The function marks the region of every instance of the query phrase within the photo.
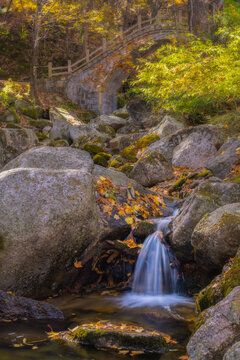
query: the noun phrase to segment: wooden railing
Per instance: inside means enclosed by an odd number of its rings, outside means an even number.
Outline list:
[[[103,37],[102,45],[91,53],[88,48],[84,57],[74,62],[69,59],[66,66],[53,67],[52,62],[48,63],[48,78],[64,75],[70,75],[78,71],[83,71],[108,56],[115,51],[123,48],[133,40],[160,32],[167,35],[171,32],[180,32],[185,31],[186,23],[186,9],[179,9],[174,11],[171,9],[167,9],[165,13],[161,13],[157,16],[153,18],[143,19],[140,14],[138,17],[137,23],[126,30],[120,29],[120,34],[109,40]]]

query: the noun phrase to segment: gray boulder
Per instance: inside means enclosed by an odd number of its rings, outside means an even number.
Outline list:
[[[200,168],[205,167],[209,159],[213,157],[217,152],[217,150],[213,142],[207,138],[198,133],[193,133],[190,135],[177,146],[175,148],[173,152],[172,164],[176,167],[180,167],[183,166],[195,170]]]
[[[5,128],[0,130],[0,169],[11,160],[18,156],[18,155],[35,146],[38,144],[38,139],[33,130],[29,129],[9,129]]]
[[[101,125],[105,125],[110,126],[115,130],[117,130],[128,124],[128,120],[123,118],[112,115],[102,115],[97,118],[92,120],[91,123]]]
[[[229,204],[219,208],[214,211],[208,216],[204,217],[196,226],[193,233],[191,243],[194,249],[194,253],[195,261],[203,267],[207,267],[208,270],[221,270],[223,265],[230,257],[234,257],[240,244],[240,201],[239,203]]]
[[[29,153],[29,162],[23,157],[18,165],[31,166],[38,166],[38,168],[19,168],[0,172],[0,288],[5,291],[10,290],[19,295],[38,297],[51,295],[67,278],[72,269],[75,259],[80,257],[85,249],[98,237],[98,217],[91,169],[92,163],[87,154],[79,150],[69,148],[51,149],[55,153],[56,165],[48,149],[39,149],[39,160],[35,159],[37,150]],[[72,168],[75,160],[77,168]],[[68,159],[64,160],[63,152]],[[80,155],[77,162],[77,151]]]
[[[149,187],[153,186],[162,181],[168,180],[173,178],[173,170],[170,162],[162,155],[158,153],[154,152],[152,153],[148,153],[140,158],[135,165],[130,175],[134,180],[145,186]]]
[[[71,140],[70,135],[70,129],[77,126],[82,125],[86,125],[74,115],[70,113],[66,110],[61,108],[54,108],[50,110],[50,120],[52,121],[53,125],[51,132],[51,139],[54,140],[60,139],[65,138],[63,139]]]
[[[0,290],[0,321],[31,320],[36,320],[59,319],[64,319],[63,313],[52,305],[46,302],[39,301],[28,299],[24,297],[17,296],[4,292]]]
[[[236,342],[225,354],[223,358],[223,360],[239,360],[240,358],[240,342]]]
[[[237,151],[237,149],[240,150],[240,138],[236,137],[234,137],[230,139],[225,143],[223,145],[218,151],[215,157],[208,161],[206,165],[206,168],[211,170],[214,175],[218,177],[223,179],[227,176],[231,169],[232,165],[234,165],[236,161],[240,159],[240,151]]]
[[[221,360],[226,352],[235,342],[239,340],[240,326],[240,286],[234,288],[230,294],[216,305],[204,311],[201,315],[201,323],[203,323],[190,339],[190,340],[187,346],[187,350],[189,355],[189,360]]]
[[[174,150],[184,141],[190,136],[193,136],[194,133],[200,142],[200,138],[201,140],[210,143],[217,149],[221,146],[223,142],[221,136],[220,136],[216,127],[210,125],[206,126],[200,125],[202,126],[191,127],[184,129],[178,131],[172,135],[166,137],[150,145],[146,151],[146,153],[152,152],[156,152],[160,153],[165,156],[168,160],[172,161],[174,154]],[[176,150],[175,155],[175,162],[179,151],[181,155],[181,147]],[[176,163],[179,165],[180,162]],[[184,146],[186,146],[186,142]],[[191,138],[190,141],[191,144]],[[201,146],[202,149],[202,143]]]
[[[73,169],[88,173],[91,173],[93,169],[93,162],[88,152],[77,149],[64,147],[55,147],[43,146],[30,149],[8,163],[3,169],[3,171],[9,170],[17,168],[34,168],[54,170],[62,170]]]
[[[184,261],[189,261],[193,259],[193,248],[191,242],[191,238],[195,227],[203,217],[220,207],[230,203],[240,202],[240,184],[224,182],[217,178],[211,178],[201,183],[187,199],[180,210],[178,215],[173,222],[172,229],[172,236],[170,239],[170,243],[174,251],[178,258]]]
[[[151,134],[156,134],[161,138],[171,135],[182,129],[184,126],[183,124],[172,117],[173,116],[166,115],[162,120],[160,124],[153,128],[148,132]]]
[[[55,108],[50,110],[50,116],[52,123],[53,121],[53,126],[51,132],[51,140],[66,139],[69,143],[73,143],[78,145],[82,145],[88,141],[93,140],[105,142],[109,140],[111,137],[110,135],[99,131],[98,124],[94,122],[92,123],[86,124],[76,116],[64,109],[59,108]]]

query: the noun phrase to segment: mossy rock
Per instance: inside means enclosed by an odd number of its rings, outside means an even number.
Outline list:
[[[39,141],[47,140],[49,137],[45,134],[41,132],[37,131],[35,131],[36,136],[37,136]]]
[[[112,158],[112,154],[111,156],[110,154],[103,152],[97,154],[103,157],[108,161]]]
[[[139,242],[141,243],[150,235],[156,231],[156,227],[154,223],[152,222],[147,221],[143,221],[137,223],[133,231],[133,235],[136,239],[139,244]]]
[[[14,108],[10,108],[8,113],[5,114],[3,118],[3,121],[9,123],[20,123],[20,119],[19,116]]]
[[[92,156],[96,155],[100,153],[104,152],[104,150],[102,146],[100,145],[95,144],[91,143],[86,143],[83,147],[84,150],[86,151]]]
[[[22,127],[18,124],[10,122],[6,125],[6,128],[18,129],[22,129]]]
[[[119,117],[123,119],[129,119],[130,115],[127,113],[121,113],[115,112],[114,115],[115,116]]]
[[[30,119],[32,120],[27,120],[29,124],[35,128],[40,129],[42,129],[47,126],[52,126],[52,122],[51,122],[47,120],[42,119],[38,120],[34,120]]]
[[[123,165],[123,163],[120,155],[116,156],[114,156],[109,163],[109,167],[112,167],[117,169]]]
[[[38,107],[33,106],[29,106],[27,107],[22,107],[19,109],[24,115],[28,116],[33,119],[40,119],[42,115],[43,110]]]
[[[101,155],[101,153],[97,154],[93,157],[94,164],[95,163],[97,165],[104,166],[102,167],[107,167],[108,165],[108,161],[104,155]]]
[[[142,328],[133,330],[134,326],[128,327],[123,331],[119,328],[114,327],[105,323],[105,327],[100,327],[98,322],[97,324],[91,323],[93,324],[82,325],[59,336],[66,341],[82,345],[92,346],[96,348],[108,349],[112,351],[115,349],[134,351],[142,351],[145,353],[153,353],[162,354],[171,348],[174,342],[167,343],[163,335],[155,332],[146,331]]]
[[[77,117],[86,124],[87,124],[93,119],[97,116],[96,115],[95,113],[90,111],[91,112],[85,112],[77,114]]]
[[[160,139],[158,135],[154,134],[150,134],[152,135],[147,135],[143,137],[138,140],[133,144],[122,150],[121,155],[121,156],[129,161],[134,162],[138,161],[137,160],[137,155],[139,151],[144,149],[151,145],[153,143],[159,140]]]
[[[234,175],[233,182],[234,182],[238,184],[240,184],[240,175],[236,175],[235,177]]]
[[[50,142],[49,146],[56,147],[64,147],[69,146],[69,142],[68,144],[67,140],[62,139],[60,140],[55,140]]]
[[[132,164],[128,163],[127,163],[123,165],[118,168],[118,170],[119,170],[128,176],[129,176],[134,166]]]
[[[200,312],[215,304],[220,301],[230,293],[236,286],[240,286],[240,253],[239,251],[234,260],[225,265],[221,274],[215,277],[209,285],[200,292],[197,298],[196,302],[197,310]]]
[[[111,136],[114,136],[116,132],[113,128],[109,125],[100,124],[98,127],[98,129],[99,131],[107,134]]]

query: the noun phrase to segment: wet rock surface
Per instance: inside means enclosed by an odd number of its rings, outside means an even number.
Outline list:
[[[63,313],[51,304],[45,302],[28,299],[24,297],[17,296],[4,292],[0,290],[0,321],[22,320],[35,320],[58,319],[64,319]]]
[[[220,360],[228,349],[239,339],[240,323],[240,286],[234,288],[230,294],[216,305],[203,312],[199,320],[200,327],[198,329],[190,339],[187,348],[190,360]]]

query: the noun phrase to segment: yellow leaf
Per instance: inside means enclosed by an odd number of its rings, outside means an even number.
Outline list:
[[[134,224],[132,223],[134,222],[132,217],[127,217],[125,220],[126,223],[130,225]]]
[[[74,267],[77,268],[82,268],[83,267],[82,262],[76,260],[74,263]]]

